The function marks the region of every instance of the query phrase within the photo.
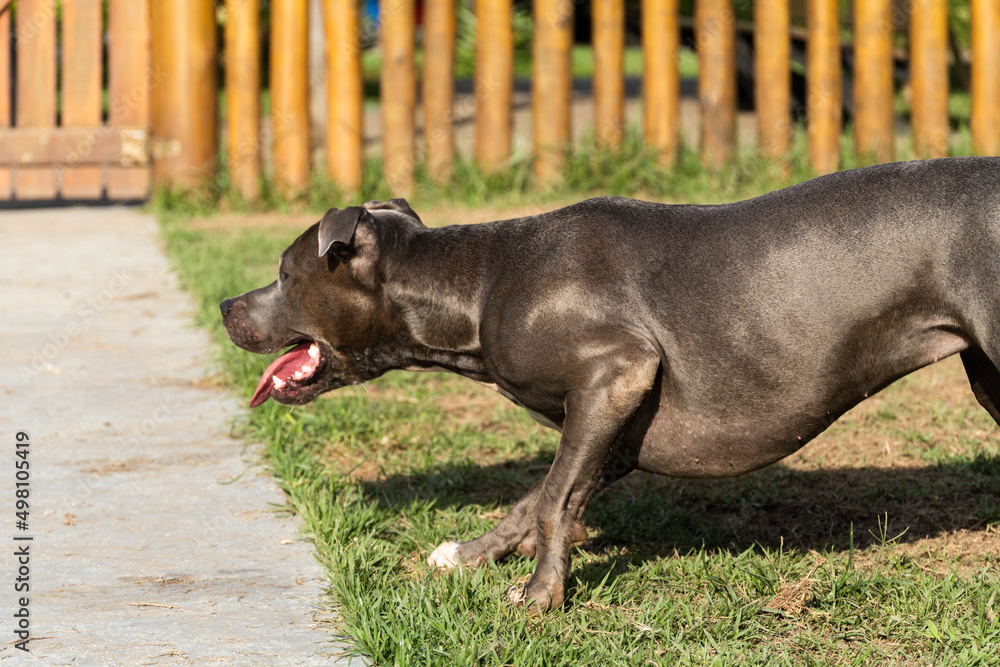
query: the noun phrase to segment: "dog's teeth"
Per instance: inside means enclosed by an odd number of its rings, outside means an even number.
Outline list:
[[[301,370],[300,371],[296,371],[293,376],[294,379],[300,379],[304,376]]]
[[[272,376],[273,384],[275,388],[280,389],[284,387],[286,383],[280,378],[276,376]]]
[[[308,350],[308,355],[314,359],[319,359],[320,353],[317,343],[312,343]]]

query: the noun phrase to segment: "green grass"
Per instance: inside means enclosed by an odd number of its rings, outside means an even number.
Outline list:
[[[543,475],[557,448],[557,435],[533,424],[521,411],[468,381],[447,375],[391,373],[363,388],[342,389],[294,410],[269,402],[238,420],[236,433],[265,445],[270,466],[314,544],[342,618],[342,631],[378,665],[905,664],[993,665],[1000,648],[1000,565],[995,535],[1000,522],[1000,464],[997,429],[968,396],[960,403],[937,396],[942,388],[962,385],[956,368],[941,375],[904,379],[847,416],[817,441],[783,463],[738,479],[699,483],[644,475],[630,477],[598,497],[583,517],[592,538],[574,553],[566,606],[539,619],[507,605],[505,591],[530,576],[533,563],[518,557],[479,569],[439,574],[424,564],[429,550],[445,539],[469,539],[492,527],[512,503]],[[788,182],[777,168],[745,155],[720,173],[703,170],[692,155],[682,154],[677,170],[664,170],[634,145],[618,155],[583,150],[570,161],[568,184],[542,193],[531,188],[524,164],[501,176],[487,177],[462,164],[452,184],[436,191],[423,179],[413,200],[430,225],[443,202],[500,207],[599,192],[639,193],[677,201],[718,201],[744,197]],[[213,211],[225,196],[221,183],[214,198],[160,193],[156,204],[171,260],[198,303],[197,319],[218,342],[216,368],[228,388],[247,398],[269,359],[240,351],[227,340],[218,317],[218,301],[273,280],[277,256],[299,231],[280,227],[232,229],[190,225],[189,217]],[[291,202],[273,199],[276,211],[337,204],[336,197],[317,184],[316,193]],[[893,467],[876,466],[883,439],[895,454]],[[799,155],[792,179],[808,176]]]

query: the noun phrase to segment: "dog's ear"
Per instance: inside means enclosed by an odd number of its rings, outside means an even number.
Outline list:
[[[370,216],[364,207],[352,206],[342,210],[334,208],[328,210],[324,215],[319,224],[318,235],[318,253],[320,257],[326,255],[335,244],[347,247],[351,246],[358,224],[364,216]]]
[[[376,233],[374,227],[375,220],[365,208],[358,206],[342,209],[329,209],[320,221],[318,229],[318,253],[320,257],[332,253],[347,266],[349,271],[359,283],[369,288],[374,288],[377,274],[375,265],[378,254]]]
[[[404,198],[394,198],[384,202],[373,200],[365,203],[364,208],[368,210],[389,210],[398,212],[412,218],[418,222],[423,224],[416,212],[412,208]]]

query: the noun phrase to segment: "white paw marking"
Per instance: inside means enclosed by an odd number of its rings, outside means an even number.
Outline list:
[[[441,568],[452,569],[460,564],[457,554],[460,543],[454,542],[444,542],[435,549],[428,558],[427,564]]]

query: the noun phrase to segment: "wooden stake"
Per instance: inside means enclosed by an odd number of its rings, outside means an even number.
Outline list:
[[[162,70],[153,70],[151,66],[151,29],[150,0],[109,0],[108,7],[109,126],[149,127],[151,122],[151,98],[154,94],[154,89],[164,83],[161,76]],[[114,199],[142,199],[149,194],[151,186],[150,168],[145,165],[124,166],[119,164],[107,166],[107,195]],[[198,84],[208,89],[199,89],[201,95],[211,95],[211,106],[205,110],[215,114],[215,79],[214,58],[207,62],[203,59],[198,66],[212,70],[205,73],[207,80],[199,79]],[[214,128],[201,128],[213,132],[201,140],[209,143],[203,149],[209,175],[213,170],[217,153],[217,140]],[[214,29],[210,47],[215,48]]]
[[[9,36],[10,32],[11,5],[8,5],[5,11],[0,12],[0,129],[10,128],[11,118],[11,93]],[[13,174],[11,168],[4,166],[0,166],[0,200],[9,200],[12,195],[12,182]]]
[[[261,174],[261,88],[260,9],[259,0],[229,0],[226,5],[225,42],[227,118],[227,151],[233,187],[246,199],[253,200],[259,196],[259,185]]]
[[[717,168],[723,166],[735,150],[736,93],[735,15],[732,6],[732,0],[699,0],[696,5],[695,20],[696,39],[699,56],[699,94],[701,105],[702,128],[701,135],[701,156],[704,164]]]
[[[571,0],[535,0],[533,7],[535,26],[533,45],[532,114],[535,154],[535,175],[540,184],[548,184],[561,179],[565,156],[571,137],[572,72],[571,67],[573,8]]]
[[[678,61],[679,55],[679,0],[641,0],[643,71],[642,83],[643,91],[643,118],[644,136],[646,144],[658,152],[662,164],[669,164],[675,160],[677,146],[679,122],[680,84]]]
[[[791,115],[790,20],[788,0],[757,0],[754,11],[755,79],[755,99],[760,151],[767,159],[786,160],[790,148],[791,136]]]
[[[837,0],[808,0],[808,24],[809,38],[807,50],[807,120],[808,150],[812,167],[819,175],[837,171],[839,164],[841,121],[841,85],[839,24]]]
[[[948,33],[947,0],[912,0],[911,23],[911,78],[913,95],[912,118],[914,145],[917,155],[926,159],[947,156],[950,134],[948,119],[949,80],[948,73]]]
[[[102,9],[100,0],[78,0],[63,4],[62,30],[63,34],[62,57],[62,126],[96,128],[102,125]],[[85,198],[100,198],[103,191],[102,171],[100,166],[75,164],[68,162],[61,166],[61,195],[64,199]],[[75,149],[82,155],[89,149],[86,144]]]
[[[894,156],[895,130],[892,46],[894,31],[892,20],[892,0],[854,0],[855,67],[854,86],[856,151],[862,162],[890,162]]]
[[[152,33],[151,106],[153,135],[159,139],[161,148],[154,150],[154,180],[157,185],[171,184],[191,188],[201,186],[214,175],[218,156],[217,61],[215,6],[213,0],[152,0],[151,22],[156,28]]]
[[[512,22],[512,0],[476,0],[476,67],[474,89],[476,103],[475,116],[475,143],[476,161],[484,171],[498,170],[511,157],[512,141],[512,99],[514,72],[513,65],[514,46]]]
[[[456,29],[455,0],[427,0],[425,6],[423,40],[424,46],[423,93],[426,157],[429,176],[438,183],[448,180],[454,158],[453,106],[454,96],[454,57]]]
[[[382,5],[382,56],[381,99],[383,130],[383,167],[385,176],[395,196],[406,196],[411,193],[414,183],[416,82],[414,57],[415,45],[415,0],[395,0]]]
[[[17,70],[16,121],[18,127],[53,128],[56,124],[56,0],[19,0],[17,7]],[[52,166],[19,166],[16,173],[14,190],[18,199],[54,199],[57,194],[56,172]]]
[[[971,123],[974,151],[980,155],[1000,155],[1000,65],[1000,4],[995,0],[971,0],[972,60],[971,92],[972,96]]]
[[[303,190],[308,184],[310,167],[308,68],[308,0],[272,0],[271,26],[270,77],[274,173],[276,184],[288,195],[293,195]]]
[[[624,137],[624,51],[625,5],[624,0],[593,0],[594,91],[595,111],[595,131],[598,144],[602,146],[617,147]]]
[[[328,114],[327,137],[327,163],[331,178],[348,193],[353,193],[361,189],[363,169],[363,111],[364,97],[361,60],[360,28],[357,3],[353,0],[327,0],[325,6],[325,31],[327,43],[327,110]]]

